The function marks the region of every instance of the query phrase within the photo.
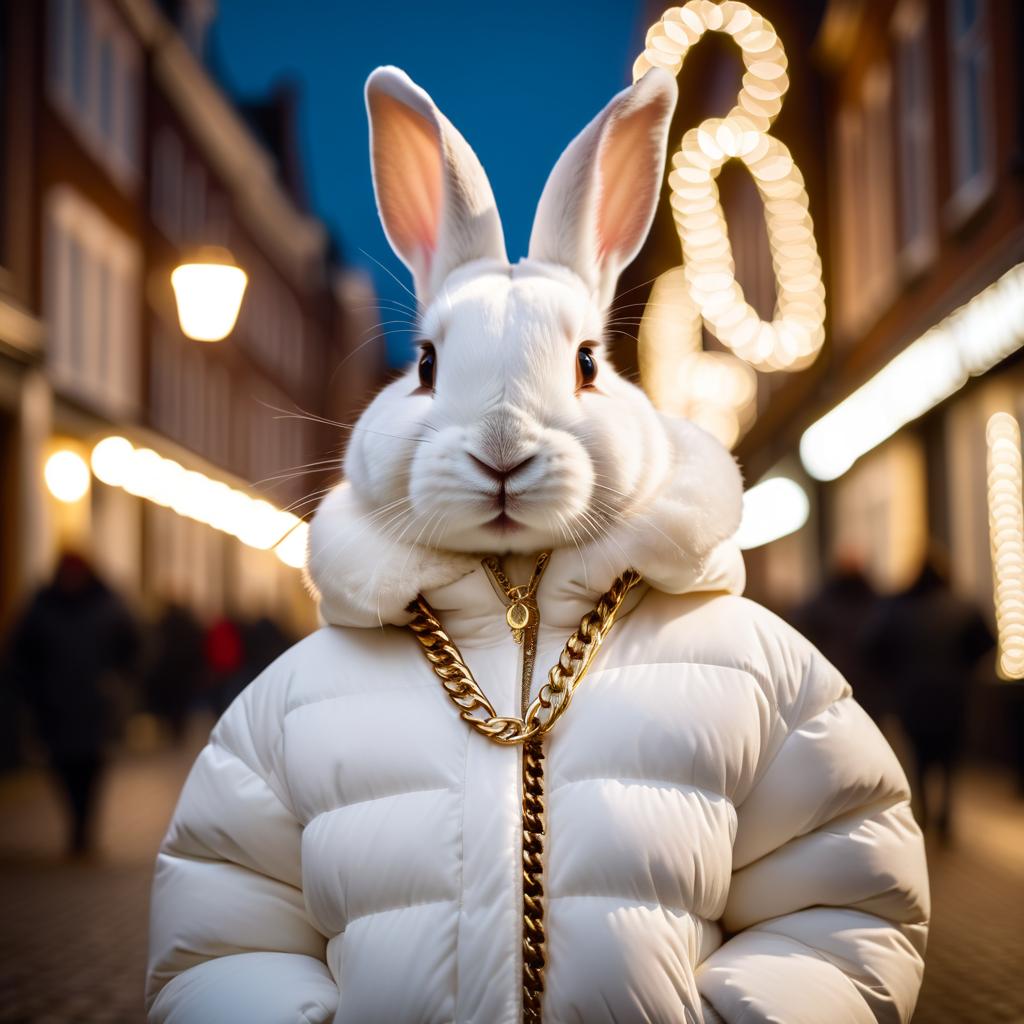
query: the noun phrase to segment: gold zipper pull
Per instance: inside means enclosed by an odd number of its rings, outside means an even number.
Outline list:
[[[525,630],[530,624],[533,617],[531,605],[531,596],[526,587],[518,586],[511,588],[508,593],[509,603],[506,610],[506,621],[512,631],[515,642],[521,644]]]
[[[486,569],[497,594],[506,605],[506,620],[516,644],[522,644],[526,631],[534,626],[540,617],[535,594],[544,570],[550,558],[550,552],[544,552],[538,558],[530,582],[526,584],[513,585],[503,571],[500,560],[494,556],[485,557],[482,563]]]

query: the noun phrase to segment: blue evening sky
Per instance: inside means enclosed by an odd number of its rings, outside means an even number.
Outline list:
[[[510,259],[525,254],[535,206],[550,168],[571,138],[630,78],[630,69],[644,30],[639,0],[592,0],[588,3],[536,0],[497,4],[478,0],[447,0],[443,3],[316,0],[221,0],[213,40],[213,61],[233,92],[242,97],[260,94],[283,75],[302,84],[301,130],[306,172],[314,208],[337,236],[347,259],[370,269],[382,300],[407,300],[408,296],[387,271],[409,286],[409,274],[392,254],[376,217],[367,157],[367,130],[362,91],[366,76],[378,64],[397,64],[423,86],[476,150],[488,174],[501,211]],[[410,335],[397,327],[389,330],[388,345],[391,361],[401,361],[411,352]]]

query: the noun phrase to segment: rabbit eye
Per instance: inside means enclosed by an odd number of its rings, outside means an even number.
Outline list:
[[[589,387],[593,385],[598,369],[592,348],[584,344],[577,351],[577,389]]]
[[[433,391],[435,385],[436,369],[436,353],[432,344],[424,343],[418,365],[419,380],[422,388]]]

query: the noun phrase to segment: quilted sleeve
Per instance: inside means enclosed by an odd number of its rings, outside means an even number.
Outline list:
[[[776,686],[782,735],[758,770],[755,783],[738,808],[732,882],[721,925],[730,939],[698,967],[697,979],[706,1007],[705,1019],[730,1024],[837,1022],[903,1024],[911,1019],[922,977],[929,904],[923,838],[911,814],[907,781],[890,747],[834,668],[797,634],[786,635],[776,671],[786,677]]]
[[[150,943],[146,993],[149,1024],[216,1024],[243,1020],[250,1024],[318,1024],[332,1019],[338,999],[337,987],[325,963],[325,939],[308,920],[301,889],[300,825],[289,808],[288,795],[275,769],[284,691],[274,665],[230,706],[191,770],[157,860],[151,902]]]

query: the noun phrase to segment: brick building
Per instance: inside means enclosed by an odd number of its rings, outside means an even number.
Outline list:
[[[105,575],[148,606],[181,600],[203,616],[268,614],[296,630],[311,620],[298,571],[274,555],[196,520],[93,477],[79,501],[58,502],[43,485],[43,465],[55,447],[88,457],[96,442],[120,435],[212,483],[284,509],[324,483],[323,476],[281,476],[336,453],[344,437],[315,418],[348,421],[382,379],[383,349],[359,344],[375,321],[374,295],[366,279],[336,263],[327,231],[307,207],[295,134],[295,93],[284,87],[265,101],[234,105],[206,68],[203,49],[215,6],[207,0],[58,0],[35,4],[0,2],[0,160],[4,199],[0,215],[0,449],[3,457],[0,622],[6,619],[27,589],[42,579],[63,544],[88,549]],[[188,341],[178,328],[169,272],[197,247],[226,245],[250,278],[239,321],[227,342],[209,345]]]

